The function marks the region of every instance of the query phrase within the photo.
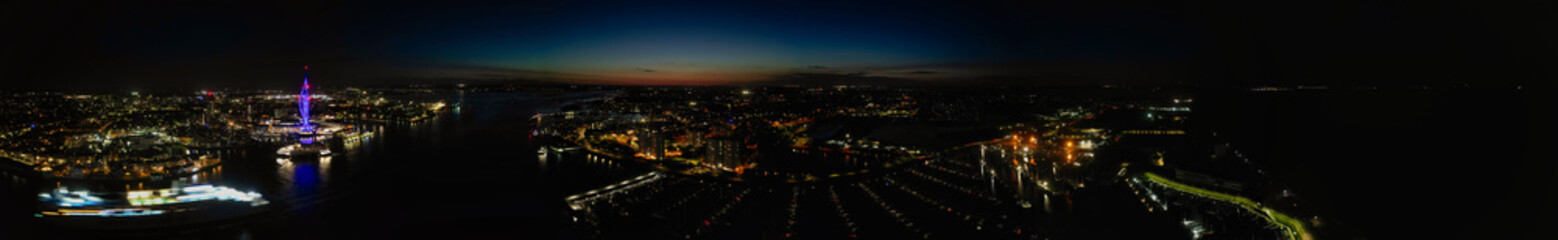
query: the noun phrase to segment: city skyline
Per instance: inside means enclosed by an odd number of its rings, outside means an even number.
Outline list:
[[[1558,6],[1544,2],[1211,2],[1129,4],[1114,2],[555,1],[476,3],[410,2],[217,2],[176,0],[90,2],[44,1],[0,3],[0,124],[0,239],[910,239],[1394,239],[1398,238],[1551,239],[1558,163],[1546,159],[1552,120],[1545,106],[1558,71]]]

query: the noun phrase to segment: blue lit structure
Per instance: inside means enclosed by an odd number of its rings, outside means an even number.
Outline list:
[[[308,81],[308,66],[304,66],[304,73],[303,84],[298,99],[298,104],[300,116],[300,131],[306,133],[311,133],[314,129],[310,122],[310,104],[312,99],[310,92],[310,85]]]
[[[317,156],[330,155],[331,151],[323,142],[324,138],[330,136],[334,128],[326,124],[321,130],[311,118],[311,104],[312,100],[311,87],[308,77],[308,66],[304,66],[304,70],[303,85],[298,95],[297,101],[298,103],[299,120],[294,137],[297,139],[297,143],[283,147],[277,151],[278,156],[283,157],[291,157],[301,155],[308,155]]]

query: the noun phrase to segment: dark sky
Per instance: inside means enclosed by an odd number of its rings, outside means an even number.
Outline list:
[[[233,1],[112,1],[81,3],[58,1],[22,1],[0,4],[4,63],[0,70],[8,89],[105,89],[254,87],[289,88],[299,80],[301,65],[312,65],[315,82],[320,86],[386,83],[445,83],[519,79],[611,84],[717,84],[762,81],[800,74],[829,74],[895,78],[904,81],[947,83],[1000,81],[1045,84],[1348,84],[1457,83],[1516,84],[1552,78],[1555,59],[1553,4],[1535,1],[1468,5],[1417,1],[1326,3],[1310,1],[1253,4],[1243,1],[1152,4],[993,2],[951,1],[933,3],[768,1],[759,3],[735,3],[731,1],[511,2],[496,4],[402,3],[388,1],[279,3],[240,3]]]

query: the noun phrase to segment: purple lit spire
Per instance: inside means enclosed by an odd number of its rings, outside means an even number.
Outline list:
[[[300,116],[301,130],[303,132],[313,132],[313,127],[310,122],[310,106],[311,100],[310,91],[310,86],[308,82],[308,66],[304,66],[305,74],[303,79],[304,81],[298,100],[298,104]]]

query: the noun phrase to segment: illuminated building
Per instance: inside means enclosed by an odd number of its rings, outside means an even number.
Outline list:
[[[665,140],[660,137],[663,135],[655,131],[646,131],[638,132],[637,143],[639,152],[645,159],[658,160],[664,158],[665,148],[664,144]]]
[[[710,139],[706,141],[707,150],[704,161],[708,164],[716,167],[731,168],[744,164],[740,152],[740,143],[734,140],[728,139]]]
[[[705,132],[693,130],[689,130],[686,134],[685,143],[688,147],[700,147],[704,145],[705,141]]]
[[[326,145],[322,141],[332,132],[334,132],[333,127],[326,127],[324,131],[316,131],[314,124],[311,120],[311,107],[312,97],[310,92],[311,86],[308,81],[308,67],[304,66],[305,73],[304,78],[304,82],[297,99],[300,118],[296,129],[297,139],[297,143],[285,146],[277,150],[277,155],[281,157],[308,156],[326,156],[332,153]]]

